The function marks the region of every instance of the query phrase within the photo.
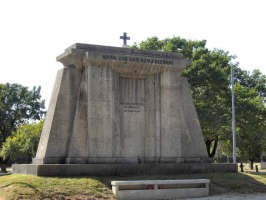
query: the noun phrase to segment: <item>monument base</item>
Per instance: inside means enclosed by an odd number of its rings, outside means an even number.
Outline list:
[[[157,164],[16,164],[12,165],[13,173],[24,174],[29,174],[39,176],[117,176],[140,175],[156,175],[179,174],[202,173],[223,172],[237,172],[237,164],[223,164],[201,163],[179,163],[173,164],[159,163]]]

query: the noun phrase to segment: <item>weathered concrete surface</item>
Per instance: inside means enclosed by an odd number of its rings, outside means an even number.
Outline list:
[[[72,92],[78,90],[80,82],[81,71],[79,69],[72,67],[65,67],[58,71],[56,80],[51,98],[51,99],[41,136],[36,157],[32,162],[41,164],[44,163],[64,163],[67,153],[69,141],[72,130],[74,116],[73,114],[76,109],[77,96],[77,92]]]
[[[265,200],[266,198],[266,194],[227,194],[223,195],[216,195],[207,197],[197,198],[185,198],[185,200],[252,200]]]
[[[206,162],[208,158],[199,123],[190,93],[187,81],[179,75],[186,66],[187,62],[181,54],[140,50],[92,45],[76,44],[67,49],[58,59],[65,67],[58,73],[47,116],[45,122],[36,157],[32,162],[38,164],[57,164],[64,163],[75,164],[98,163],[152,163]]]
[[[112,189],[114,194],[118,200],[130,200],[141,199],[146,200],[161,199],[170,199],[194,197],[204,197],[209,195],[209,185],[210,181],[207,179],[186,179],[182,180],[146,180],[124,181],[111,181]]]
[[[152,163],[140,164],[130,163],[128,164],[16,164],[12,165],[13,172],[21,174],[30,174],[40,176],[117,176],[140,175],[162,175],[177,174],[200,173],[225,172],[237,172],[237,166],[234,164],[222,164],[200,163],[177,163],[173,164],[171,163],[167,164],[167,163],[162,164],[156,163]]]
[[[165,200],[174,199],[187,198],[204,197],[208,196],[208,193],[205,188],[190,188],[186,189],[174,189],[154,190],[130,190],[122,191],[118,192],[117,199],[120,200],[134,200],[138,199],[145,200]]]

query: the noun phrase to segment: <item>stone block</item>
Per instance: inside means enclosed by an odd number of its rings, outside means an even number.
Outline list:
[[[112,189],[114,194],[118,200],[130,200],[141,199],[145,200],[162,199],[190,198],[197,197],[204,197],[209,195],[209,185],[210,181],[207,179],[187,179],[183,180],[147,180],[125,181],[111,181]]]
[[[217,173],[215,172],[224,173],[226,172],[231,173],[237,173],[237,165],[233,164],[222,164],[200,163],[195,164],[193,163],[179,163],[175,164],[167,163],[149,163],[137,164],[133,162],[132,163],[122,164],[113,163],[108,159],[109,163],[98,164],[98,162],[94,164],[13,164],[12,169],[14,173],[23,174],[28,174],[40,176],[118,176],[143,175],[147,176],[152,175],[162,175],[181,174],[204,173]]]

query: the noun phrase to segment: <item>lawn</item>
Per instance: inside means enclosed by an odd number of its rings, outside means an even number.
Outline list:
[[[29,175],[11,174],[13,175],[0,176],[0,199],[8,200],[25,199],[60,199],[112,199],[113,197],[110,187],[106,186],[104,182],[96,178],[90,177],[63,178],[55,177],[38,177]]]
[[[250,170],[248,172],[242,173],[215,173],[201,174],[179,175],[166,175],[168,176],[161,175],[149,177],[145,176],[125,177],[50,177],[39,177],[27,175],[21,175],[15,174],[3,176],[0,177],[0,199],[8,200],[27,199],[58,199],[62,200],[73,199],[79,200],[88,199],[115,199],[112,193],[110,184],[111,180],[126,180],[149,179],[176,179],[199,178],[208,178],[211,180],[210,191],[210,195],[229,193],[266,193],[266,170],[262,170],[258,173]]]

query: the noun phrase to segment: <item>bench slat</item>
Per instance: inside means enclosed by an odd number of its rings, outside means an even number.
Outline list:
[[[182,180],[143,180],[125,181],[112,181],[111,184],[112,186],[127,185],[147,185],[170,184],[195,184],[204,183],[206,184],[210,182],[210,180],[208,179],[184,179]]]

